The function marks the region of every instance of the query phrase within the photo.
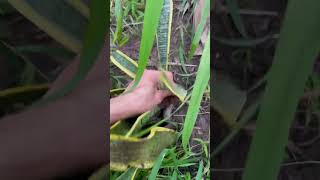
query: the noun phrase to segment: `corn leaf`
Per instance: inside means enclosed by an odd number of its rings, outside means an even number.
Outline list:
[[[164,0],[163,8],[162,8],[160,20],[156,35],[157,37],[157,43],[158,51],[160,62],[160,69],[167,70],[168,68],[168,64],[170,45],[170,40],[171,32],[172,20],[173,8],[173,4],[172,0]]]
[[[37,104],[55,100],[65,95],[73,90],[80,82],[80,81],[84,79],[98,58],[98,56],[105,42],[105,37],[108,24],[109,21],[107,15],[108,6],[106,1],[92,0],[91,3],[90,19],[84,42],[84,45],[81,54],[80,58],[80,62],[78,70],[75,75],[62,89],[43,99],[37,103]]]
[[[87,18],[81,14],[78,10],[71,6],[68,2],[60,0],[52,0],[48,1],[38,0],[8,0],[8,2],[22,14],[37,26],[63,45],[74,52],[80,52],[82,45],[85,27],[87,26],[88,22]]]
[[[164,0],[154,0],[150,1],[146,1],[146,4],[144,18],[144,23],[142,33],[142,37],[139,51],[139,55],[138,68],[136,74],[133,85],[132,86],[128,91],[129,92],[135,88],[139,83],[142,77],[144,71],[147,65],[148,61],[154,42],[155,36],[158,26],[163,5]]]
[[[289,0],[287,9],[282,29],[280,35],[280,39],[276,49],[274,61],[268,76],[267,84],[256,126],[256,130],[249,153],[244,173],[242,179],[247,180],[269,180],[276,179],[280,165],[284,157],[284,149],[288,141],[289,130],[299,99],[303,92],[308,75],[311,74],[313,65],[320,50],[320,39],[316,38],[320,31],[320,1],[310,0],[300,1],[302,0]]]
[[[191,59],[193,56],[200,42],[201,36],[204,30],[205,25],[209,16],[210,10],[210,0],[205,0],[205,4],[204,8],[202,12],[201,19],[194,36],[191,43],[191,47],[190,47],[188,59]]]
[[[187,150],[187,145],[189,144],[189,140],[197,118],[200,106],[204,92],[208,84],[210,77],[210,32],[208,36],[208,41],[206,42],[202,57],[201,56],[199,68],[197,72],[197,76],[194,85],[191,96],[190,105],[189,105],[185,120],[184,125],[182,132],[182,144],[184,149]]]

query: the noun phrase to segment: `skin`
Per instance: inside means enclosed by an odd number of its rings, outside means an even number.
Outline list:
[[[165,90],[158,90],[158,85],[160,81],[160,72],[152,70],[146,70],[143,75],[141,80],[137,87],[131,92],[111,99],[110,104],[110,123],[113,124],[118,120],[123,119],[144,113],[154,108],[163,101],[163,99],[173,94],[169,91]],[[167,77],[173,81],[173,76],[171,72],[166,72]],[[127,90],[131,87],[131,83],[127,89]]]
[[[108,148],[109,140],[108,136],[109,132],[109,123],[114,123],[116,120],[123,119],[148,111],[160,103],[166,97],[171,94],[166,91],[158,90],[157,85],[159,81],[159,72],[155,71],[146,71],[141,81],[136,89],[130,93],[114,98],[110,100],[110,109],[108,103],[109,99],[106,93],[108,81],[106,74],[108,65],[104,58],[107,53],[107,47],[104,47],[97,62],[87,76],[73,92],[60,99],[42,106],[29,108],[20,113],[8,115],[0,120],[0,179],[8,179],[12,180],[21,179],[44,180],[72,176],[81,172],[90,172],[106,164],[109,160]],[[58,90],[66,84],[76,72],[79,61],[77,57],[74,62],[69,66],[63,72],[52,85],[46,96]],[[172,73],[167,73],[168,77],[172,79]],[[110,112],[110,122],[106,120]]]

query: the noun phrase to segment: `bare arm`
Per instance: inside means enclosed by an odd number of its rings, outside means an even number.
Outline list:
[[[23,112],[16,114],[10,115],[0,119],[0,179],[6,179],[10,180],[21,179],[45,180],[77,174],[81,172],[96,169],[108,162],[108,153],[107,144],[109,139],[107,135],[109,130],[108,125],[109,121],[107,115],[109,110],[108,103],[109,100],[105,93],[107,89],[106,85],[108,81],[106,76],[107,72],[107,64],[105,56],[107,49],[106,46],[100,56],[98,61],[88,75],[86,79],[82,81],[75,91],[60,99],[43,106],[30,108]],[[77,59],[64,71],[52,85],[48,94],[58,90],[75,75],[79,61]]]

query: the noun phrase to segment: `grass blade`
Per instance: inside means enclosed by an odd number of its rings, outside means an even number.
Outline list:
[[[201,16],[201,19],[194,36],[192,41],[189,53],[188,59],[191,59],[193,56],[199,44],[201,37],[202,33],[203,33],[206,22],[210,12],[210,0],[205,0],[205,6]]]
[[[97,60],[100,52],[105,42],[105,37],[108,24],[109,20],[107,16],[108,12],[106,11],[109,9],[107,3],[104,1],[96,0],[92,0],[91,3],[90,19],[84,42],[83,50],[81,54],[79,68],[76,74],[62,89],[48,97],[38,102],[38,103],[42,103],[55,100],[58,98],[62,97],[73,90],[79,83],[80,81],[84,79],[91,68]]]
[[[155,162],[155,163],[149,176],[148,180],[155,180],[159,170],[162,162],[164,158],[168,152],[169,151],[168,149],[164,149],[159,156]]]
[[[194,88],[193,88],[189,107],[186,116],[183,129],[182,132],[182,144],[184,149],[187,150],[187,145],[189,144],[189,140],[196,121],[199,110],[199,109],[204,92],[208,84],[210,77],[210,32],[208,36],[208,41],[206,42],[202,57],[201,58],[197,76],[194,84]]]
[[[116,180],[134,180],[138,170],[137,168],[130,168],[127,170],[122,174],[121,173],[121,177],[120,175]]]
[[[257,127],[249,153],[245,170],[243,176],[243,180],[267,180],[276,179],[280,165],[284,156],[284,149],[288,140],[289,129],[298,103],[299,98],[303,92],[308,75],[312,72],[313,64],[320,50],[320,39],[316,37],[320,31],[320,13],[320,1],[308,0],[303,1],[297,0],[291,0],[288,5],[286,14],[275,54],[274,62],[271,68],[267,83],[266,89],[257,122],[256,127]]]
[[[138,67],[136,75],[134,82],[132,86],[128,91],[128,92],[132,90],[137,86],[141,79],[144,71],[147,65],[148,61],[154,42],[155,36],[159,22],[162,6],[163,8],[163,0],[155,0],[149,1],[151,0],[147,1],[146,2],[145,12],[144,19],[144,23],[142,33],[142,38],[140,46],[139,55]]]
[[[173,8],[173,4],[172,0],[164,0],[163,8],[162,8],[160,21],[159,24],[157,31],[157,40],[158,52],[160,61],[160,65],[161,69],[167,70],[168,68],[168,62],[170,46],[170,40],[171,32],[172,20]]]
[[[240,34],[244,37],[248,37],[248,35],[246,31],[241,17],[239,12],[239,8],[237,2],[237,0],[226,0],[226,2],[227,8],[230,13],[234,23],[236,27]]]
[[[197,172],[195,180],[196,179],[197,180],[201,180],[202,179],[203,167],[203,161],[200,161],[199,167]]]

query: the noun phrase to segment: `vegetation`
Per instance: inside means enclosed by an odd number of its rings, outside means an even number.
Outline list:
[[[111,3],[112,20],[110,28],[111,36],[113,40],[110,45],[112,48],[110,57],[112,64],[110,67],[110,73],[112,78],[113,90],[111,90],[111,96],[119,94],[130,80],[130,78],[134,78],[134,85],[130,88],[133,89],[138,84],[145,69],[152,67],[162,71],[173,71],[179,73],[182,69],[181,77],[191,78],[192,76],[197,75],[187,82],[190,86],[182,86],[183,82],[173,86],[164,74],[161,79],[162,83],[162,88],[166,88],[172,92],[181,102],[168,104],[164,109],[159,107],[132,120],[126,120],[120,121],[111,127],[110,145],[111,151],[111,162],[110,166],[111,170],[110,179],[119,179],[123,178],[138,179],[149,179],[164,178],[185,179],[194,178],[199,179],[203,177],[210,179],[209,170],[210,166],[208,148],[208,140],[198,139],[196,146],[190,146],[190,141],[192,132],[195,128],[195,123],[201,108],[206,103],[208,103],[209,93],[208,88],[210,68],[210,36],[209,34],[200,61],[200,65],[195,65],[197,72],[191,75],[187,71],[186,65],[184,59],[188,61],[196,61],[197,57],[192,60],[193,54],[187,58],[184,47],[186,43],[184,37],[185,30],[171,22],[181,20],[183,16],[179,16],[173,13],[178,7],[182,9],[186,5],[186,1],[182,2],[170,0],[154,1],[145,1],[143,15],[143,25],[138,27],[139,32],[130,32],[131,27],[123,28],[122,24],[125,24],[128,18],[124,12],[128,8],[127,1],[116,0]],[[171,42],[173,36],[181,38],[179,57],[183,60],[178,63],[182,68],[176,69],[171,65],[172,59],[178,57],[177,53],[172,50],[178,45]],[[209,13],[209,8],[207,8],[201,19],[201,24],[202,28],[198,28],[193,47],[199,42]],[[138,57],[132,57],[124,51],[135,41],[140,41]],[[186,113],[183,124],[176,123],[175,116],[178,112]],[[118,43],[117,38],[125,36],[127,32],[132,39],[128,39],[128,44]],[[190,39],[194,37],[189,25],[187,33],[190,35]],[[180,29],[180,33],[171,34],[174,30],[173,27]],[[120,28],[124,35],[112,32],[119,32]],[[158,56],[153,56],[151,52],[157,52]],[[131,11],[128,15],[139,14]],[[156,152],[156,156],[152,156],[151,152]],[[118,9],[120,4],[122,4],[122,10]],[[187,2],[190,7],[192,2]],[[206,6],[210,1],[206,0]],[[173,127],[174,131],[167,126]],[[156,44],[156,48],[152,47]]]
[[[235,137],[237,133],[248,132],[245,127],[254,126],[255,132],[245,134],[253,137],[247,159],[239,158],[232,162],[237,164],[246,162],[245,168],[229,170],[230,176],[235,171],[244,173],[232,176],[236,179],[252,180],[257,179],[286,179],[285,173],[278,174],[284,160],[290,164],[304,164],[306,168],[308,163],[303,160],[308,150],[295,141],[294,137],[305,140],[304,135],[298,133],[294,128],[301,122],[306,122],[303,126],[305,134],[311,126],[319,126],[316,124],[310,125],[310,121],[319,122],[319,116],[315,114],[313,120],[299,117],[297,109],[304,114],[308,114],[312,106],[301,107],[303,99],[301,99],[304,90],[308,91],[310,84],[306,86],[306,82],[319,77],[319,71],[313,66],[319,54],[320,46],[319,38],[315,38],[320,30],[319,15],[319,3],[315,1],[304,1],[292,0],[287,3],[285,16],[281,28],[280,36],[276,34],[269,34],[261,38],[253,38],[252,27],[250,35],[248,28],[249,17],[244,21],[241,10],[236,1],[227,1],[225,6],[234,26],[231,31],[236,31],[238,38],[221,38],[221,31],[217,30],[215,38],[221,49],[232,49],[231,58],[234,62],[228,65],[238,64],[237,70],[241,70],[242,87],[233,82],[218,70],[215,85],[219,91],[213,96],[218,99],[213,105],[215,110],[219,112],[221,118],[230,129],[229,135],[222,139],[216,147],[213,154],[214,161],[220,163],[221,154],[224,154],[224,162],[228,161],[226,149],[237,138],[244,146],[232,146],[242,153],[247,153],[247,138]],[[273,38],[279,38],[275,51],[273,62],[262,65],[264,73],[257,73],[257,68],[268,59],[264,57],[274,53],[267,48],[275,44]],[[257,18],[263,23],[278,15],[267,11],[252,11],[248,14],[254,16],[263,15]],[[287,176],[293,177],[291,173],[298,170],[293,167],[287,171]],[[256,72],[259,76],[258,80],[252,77]],[[301,179],[296,172],[293,179]],[[261,47],[266,48],[264,53],[260,52]],[[293,151],[293,147],[299,149],[299,153]],[[311,101],[319,102],[318,96]],[[250,121],[254,118],[258,118],[256,122]],[[290,131],[293,119],[295,123]],[[226,174],[222,175],[218,178],[225,178]],[[213,173],[217,170],[220,168],[213,168]],[[222,96],[232,98],[221,99]],[[245,5],[253,7],[252,3]],[[280,6],[281,2],[275,4]]]

